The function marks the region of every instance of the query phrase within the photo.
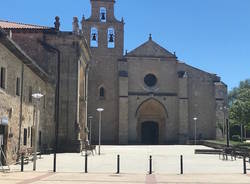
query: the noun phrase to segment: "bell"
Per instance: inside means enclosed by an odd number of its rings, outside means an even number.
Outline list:
[[[109,37],[109,42],[114,42],[113,34],[110,34]]]
[[[96,34],[94,32],[92,39],[92,41],[96,41]]]
[[[105,20],[106,18],[105,17],[105,13],[101,13],[101,20]]]

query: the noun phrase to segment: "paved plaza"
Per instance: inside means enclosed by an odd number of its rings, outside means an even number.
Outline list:
[[[203,146],[101,146],[101,155],[89,155],[88,160],[88,174],[84,174],[84,157],[80,154],[58,154],[57,165],[57,174],[52,173],[53,163],[53,155],[43,155],[42,158],[37,161],[37,172],[32,172],[32,161],[24,167],[25,172],[20,174],[20,165],[12,165],[10,173],[0,174],[0,184],[24,183],[58,183],[62,184],[67,183],[250,183],[250,175],[243,175],[242,159],[238,159],[235,161],[231,161],[231,159],[227,161],[220,160],[218,155],[194,155],[194,149],[210,149]],[[116,176],[116,158],[118,154],[120,154],[121,160],[121,174]],[[149,161],[149,156],[152,155],[153,161],[153,175],[148,175]],[[184,159],[184,175],[180,175],[180,155],[183,155]],[[249,168],[250,164],[246,164]]]

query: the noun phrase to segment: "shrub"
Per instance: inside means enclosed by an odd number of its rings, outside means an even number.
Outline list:
[[[240,135],[233,135],[232,138],[233,141],[240,142],[241,140],[241,139]]]

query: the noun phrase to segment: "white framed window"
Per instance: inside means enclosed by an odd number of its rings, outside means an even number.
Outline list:
[[[105,7],[101,7],[100,10],[100,21],[102,22],[106,22],[107,15],[106,14],[106,8]]]
[[[108,28],[107,37],[108,41],[107,39],[108,43],[108,48],[115,48],[115,33],[114,28]]]
[[[90,46],[93,47],[98,47],[98,29],[94,27],[91,28],[90,42]]]

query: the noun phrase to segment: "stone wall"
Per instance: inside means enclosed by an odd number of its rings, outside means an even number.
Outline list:
[[[9,163],[16,160],[18,151],[20,143],[20,150],[32,147],[31,141],[34,140],[34,128],[35,123],[34,116],[34,110],[35,100],[30,101],[30,86],[32,89],[32,93],[36,93],[39,92],[45,95],[40,101],[39,106],[40,115],[39,126],[39,131],[41,131],[41,146],[51,147],[53,143],[54,127],[54,120],[53,122],[54,114],[54,91],[52,86],[48,82],[48,81],[42,78],[33,71],[28,65],[24,64],[22,60],[15,55],[16,53],[11,52],[4,44],[0,44],[0,67],[5,67],[7,71],[6,78],[7,84],[5,89],[1,89],[0,98],[1,99],[0,104],[1,108],[0,117],[7,117],[9,121],[8,125],[5,129],[6,136],[5,137],[7,145],[5,146],[7,158]],[[23,80],[23,92],[20,83],[20,95],[16,95],[16,80],[19,76],[21,83]],[[27,131],[27,143],[28,144],[24,145],[24,129],[28,130]],[[19,144],[19,132],[21,136]],[[21,95],[23,100],[21,106]],[[33,129],[33,134],[31,133]]]

